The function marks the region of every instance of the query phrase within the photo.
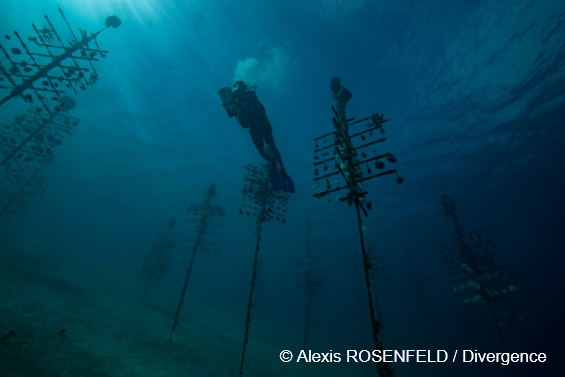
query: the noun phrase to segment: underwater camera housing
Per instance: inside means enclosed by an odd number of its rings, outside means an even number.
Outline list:
[[[232,90],[230,86],[219,89],[218,93],[222,102],[222,106],[226,109],[227,113],[230,118],[236,115],[236,109],[237,101]]]
[[[219,89],[218,93],[222,102],[222,105],[230,118],[236,116],[238,112],[238,107],[240,102],[243,98],[250,99],[257,99],[257,96],[255,92],[257,88],[257,86],[248,87],[245,85],[244,89],[234,93],[230,86]],[[240,82],[236,82],[236,84]]]

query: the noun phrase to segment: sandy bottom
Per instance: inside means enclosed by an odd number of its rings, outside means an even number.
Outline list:
[[[241,332],[243,318],[230,318],[216,309],[203,303],[190,303],[197,314],[194,318],[218,319],[218,329],[195,320],[181,320],[172,343],[168,341],[174,308],[166,308],[154,303],[139,304],[141,287],[117,285],[116,272],[98,271],[90,264],[75,258],[50,255],[44,248],[40,251],[31,244],[19,245],[0,243],[0,338],[14,330],[15,334],[0,343],[0,375],[4,377],[13,376],[60,376],[64,377],[93,376],[238,376],[243,335],[235,336]],[[347,372],[335,366],[328,367],[321,365],[307,369],[302,365],[282,363],[279,359],[281,349],[254,337],[248,346],[243,376],[349,376]],[[230,333],[219,330],[231,327],[238,330]]]

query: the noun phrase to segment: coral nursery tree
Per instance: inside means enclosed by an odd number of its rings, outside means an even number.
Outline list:
[[[307,237],[306,252],[306,257],[296,262],[296,273],[297,271],[299,281],[297,285],[300,290],[304,291],[306,295],[305,319],[303,350],[309,349],[307,347],[309,338],[311,317],[311,303],[312,297],[323,293],[324,279],[322,275],[323,271],[321,258],[312,256],[311,251],[311,237],[312,225],[310,221],[307,221],[306,230]]]
[[[142,297],[142,301],[144,301],[151,285],[155,278],[156,280],[161,281],[168,270],[172,256],[173,250],[177,245],[176,241],[170,239],[170,234],[176,223],[175,218],[171,218],[169,221],[168,227],[164,234],[158,234],[152,245],[151,249],[147,255],[140,275],[147,276],[148,280],[147,286]]]
[[[262,228],[264,223],[274,219],[286,224],[285,216],[286,212],[285,207],[288,202],[289,195],[281,191],[276,191],[272,189],[269,176],[270,166],[266,166],[264,170],[252,165],[246,167],[245,183],[242,191],[244,198],[244,202],[238,213],[256,217],[255,233],[256,237],[256,244],[255,248],[252,273],[245,325],[244,338],[239,374],[240,377],[243,373],[246,350],[249,339],[249,334],[251,318],[251,313],[253,305],[253,296],[256,284],[259,251],[262,238]]]
[[[371,269],[375,267],[365,246],[364,233],[365,228],[361,215],[368,216],[368,210],[372,210],[372,203],[367,200],[368,191],[363,187],[363,183],[371,179],[387,175],[396,174],[397,169],[387,169],[384,162],[396,164],[396,158],[389,152],[382,153],[376,150],[376,146],[385,141],[386,137],[376,137],[385,133],[383,124],[391,119],[385,120],[383,114],[375,114],[359,120],[347,119],[345,112],[346,103],[351,97],[351,93],[340,84],[341,80],[334,76],[330,87],[334,93],[333,97],[338,101],[336,107],[331,106],[334,113],[333,122],[333,131],[314,139],[315,144],[314,159],[315,189],[319,189],[320,183],[325,183],[325,188],[313,195],[317,198],[321,198],[337,192],[346,192],[337,196],[337,200],[355,207],[362,255],[364,277],[368,303],[374,349],[383,351],[384,347],[380,338],[381,325],[376,316],[371,287]],[[380,377],[394,377],[394,372],[389,363],[379,362],[377,366],[377,372]],[[365,128],[354,133],[350,133],[352,126],[358,126],[363,124]],[[397,183],[402,183],[403,179],[397,175]],[[335,179],[334,185],[330,182]],[[331,197],[328,202],[332,201]]]
[[[191,245],[191,258],[185,278],[182,289],[169,339],[171,343],[173,335],[176,328],[179,323],[180,313],[188,287],[194,264],[195,256],[198,250],[203,249],[211,250],[215,244],[204,240],[208,232],[208,227],[213,224],[217,224],[225,214],[224,208],[219,206],[212,206],[211,201],[217,194],[215,185],[211,184],[205,194],[201,204],[191,204],[188,210],[189,217],[188,221],[196,224],[196,238]]]
[[[442,195],[440,203],[446,216],[453,220],[454,231],[451,235],[452,240],[439,245],[441,254],[447,267],[448,273],[454,287],[453,290],[461,304],[476,303],[486,304],[489,309],[503,345],[506,352],[509,352],[507,344],[495,306],[507,303],[508,296],[516,292],[516,287],[510,284],[497,253],[493,251],[495,247],[484,229],[468,232],[464,230],[456,213],[456,204],[454,200],[446,195]],[[510,362],[513,373],[517,376],[514,364]]]

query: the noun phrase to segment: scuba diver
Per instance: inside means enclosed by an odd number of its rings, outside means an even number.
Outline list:
[[[295,192],[294,184],[290,176],[286,173],[280,153],[277,148],[272,133],[272,127],[266,115],[264,105],[259,101],[254,89],[257,87],[248,90],[246,83],[242,81],[235,81],[233,93],[230,87],[220,89],[219,93],[224,107],[230,118],[235,116],[239,123],[244,128],[248,128],[253,142],[261,156],[271,164],[271,169],[270,176],[272,188],[276,191],[282,191],[291,193]],[[279,172],[277,163],[281,168]]]

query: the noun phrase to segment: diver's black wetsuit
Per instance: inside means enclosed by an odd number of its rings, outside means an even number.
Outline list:
[[[236,117],[241,126],[245,128],[249,128],[249,132],[256,147],[261,150],[263,149],[263,141],[270,146],[274,146],[274,139],[272,135],[272,127],[266,115],[266,111],[262,103],[258,99],[254,91],[247,91],[240,97],[237,109]]]
[[[271,186],[276,191],[281,191],[294,193],[295,189],[293,181],[287,173],[284,167],[281,155],[276,146],[272,133],[272,127],[266,115],[265,109],[263,105],[258,99],[255,91],[249,90],[243,81],[237,81],[234,87],[238,88],[234,92],[227,105],[224,103],[226,92],[231,90],[223,88],[220,92],[221,97],[228,114],[231,117],[235,117],[243,128],[248,128],[253,142],[261,156],[269,162]],[[264,142],[269,146],[268,150],[265,149]],[[280,173],[277,167],[280,166]]]

